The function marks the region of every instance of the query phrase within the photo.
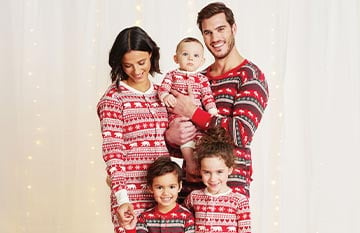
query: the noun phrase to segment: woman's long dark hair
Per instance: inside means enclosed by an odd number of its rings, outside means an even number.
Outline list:
[[[160,55],[159,51],[160,49],[157,45],[145,31],[139,27],[135,26],[133,27],[126,28],[120,32],[116,38],[112,47],[109,54],[109,64],[112,69],[111,72],[111,79],[114,83],[114,81],[125,80],[128,78],[127,74],[123,71],[121,62],[123,58],[124,54],[133,50],[139,51],[143,51],[147,52],[151,54],[151,64],[150,73],[152,76],[155,72],[160,73],[159,63]]]

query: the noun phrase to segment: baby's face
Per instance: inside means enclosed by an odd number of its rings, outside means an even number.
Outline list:
[[[197,42],[186,42],[182,43],[177,52],[175,56],[175,62],[179,64],[179,69],[184,71],[193,72],[197,70],[201,66],[204,64],[204,50],[202,46],[202,45]]]

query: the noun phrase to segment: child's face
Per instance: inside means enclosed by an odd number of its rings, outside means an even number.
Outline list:
[[[174,60],[178,65],[179,63],[179,68],[180,70],[192,72],[197,70],[203,64],[205,60],[203,54],[203,48],[200,43],[194,42],[183,42],[180,46],[177,52],[174,56]]]
[[[173,172],[172,173],[168,173],[164,175],[156,177],[153,180],[152,187],[151,185],[150,190],[153,194],[155,201],[157,202],[159,211],[163,213],[166,213],[175,207],[178,196],[178,193],[181,189],[181,184],[179,184],[177,174]]]
[[[202,178],[203,183],[207,186],[207,190],[212,194],[217,194],[226,192],[228,189],[227,183],[228,177],[231,173],[233,169],[226,166],[225,162],[222,158],[218,157],[209,157],[201,160],[201,167],[200,171]]]

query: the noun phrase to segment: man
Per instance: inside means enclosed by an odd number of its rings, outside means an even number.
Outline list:
[[[220,125],[228,131],[232,138],[236,147],[234,153],[236,157],[236,164],[229,178],[228,184],[235,192],[239,192],[249,197],[249,193],[252,171],[252,165],[250,145],[254,134],[259,124],[268,101],[268,89],[264,74],[261,71],[257,66],[248,60],[241,56],[235,45],[235,36],[237,29],[232,11],[222,3],[211,3],[203,8],[198,14],[197,23],[202,34],[205,45],[214,57],[215,61],[203,72],[209,79],[218,110],[220,115],[214,116],[196,107],[193,103],[191,94],[186,96],[174,91],[173,93],[177,98],[177,104],[170,110],[175,113],[184,116],[171,124],[169,128],[166,132],[166,140],[171,145],[179,145],[186,141],[190,140],[194,135],[195,129],[194,125],[204,130],[216,125]],[[195,178],[188,183],[184,183],[184,187],[188,188],[183,195],[185,195],[197,186]],[[193,174],[194,178],[198,174]]]

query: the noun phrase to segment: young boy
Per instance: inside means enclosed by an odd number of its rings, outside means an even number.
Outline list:
[[[218,113],[209,83],[208,78],[196,71],[204,64],[205,59],[204,56],[204,48],[200,41],[192,37],[188,37],[181,40],[176,47],[176,53],[174,56],[174,61],[179,65],[178,69],[171,71],[166,74],[158,91],[159,98],[170,109],[176,105],[176,99],[170,92],[171,90],[175,90],[182,94],[188,95],[189,86],[190,86],[193,94],[195,103],[198,107],[205,108],[210,114],[215,115]],[[195,145],[195,141],[188,141],[188,142],[180,146],[182,155],[185,161],[186,179],[188,181],[194,181],[197,174],[196,164],[193,159],[193,150]],[[170,110],[169,115],[169,124],[175,118],[179,115],[172,114]]]
[[[235,192],[227,185],[228,177],[232,172],[234,164],[233,147],[231,140],[224,128],[216,127],[218,128],[210,128],[207,132],[200,140],[196,147],[196,155],[199,164],[202,180],[206,187],[205,189],[197,190],[192,191],[185,200],[184,205],[194,212],[195,220],[196,232],[232,232],[251,233],[251,228],[249,202],[245,195]]]
[[[182,170],[179,165],[168,157],[160,157],[148,168],[147,179],[148,188],[153,195],[156,203],[155,207],[149,209],[140,214],[137,219],[134,215],[132,223],[124,227],[127,233],[159,232],[171,232],[178,233],[182,232],[189,233],[194,233],[194,218],[191,212],[177,203],[178,192],[181,190],[182,186],[181,180],[182,174]]]

